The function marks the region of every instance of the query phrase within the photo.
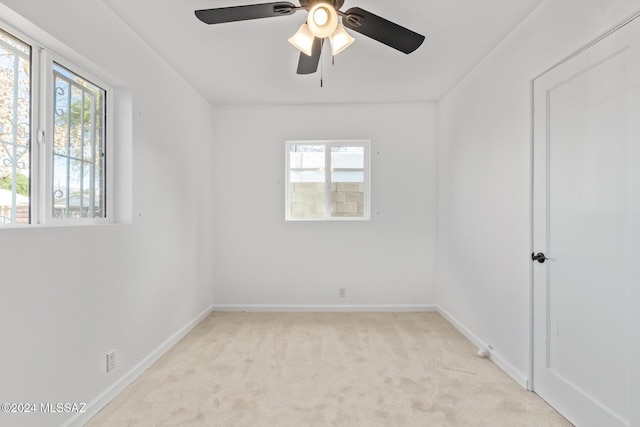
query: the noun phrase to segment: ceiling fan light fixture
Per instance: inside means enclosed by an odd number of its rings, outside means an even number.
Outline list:
[[[290,38],[288,40],[290,43],[306,55],[311,56],[312,52],[313,44],[315,36],[311,32],[307,24],[302,24],[296,33]]]
[[[331,47],[333,56],[336,56],[352,44],[355,40],[345,29],[340,23],[330,38]]]
[[[338,25],[338,17],[335,8],[330,4],[323,2],[318,2],[309,11],[308,25],[311,32],[318,38],[325,38],[334,33]]]

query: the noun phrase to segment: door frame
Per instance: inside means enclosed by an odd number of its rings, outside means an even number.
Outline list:
[[[535,212],[534,197],[535,167],[534,163],[535,155],[535,107],[534,103],[535,99],[535,84],[537,80],[548,73],[579,55],[614,33],[640,17],[640,10],[625,20],[610,29],[579,49],[534,77],[530,82],[530,167],[531,171],[530,176],[530,253],[534,253],[545,250],[547,248],[534,248],[534,228]],[[529,344],[528,377],[526,387],[528,391],[534,392],[534,346],[535,342],[534,331],[534,324],[535,320],[534,315],[534,261],[532,260],[529,267],[530,271],[529,308]]]

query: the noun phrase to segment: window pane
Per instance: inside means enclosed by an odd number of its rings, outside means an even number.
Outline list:
[[[332,169],[338,169],[351,168],[364,169],[364,147],[349,147],[345,146],[343,147],[331,147],[331,165]]]
[[[352,170],[348,171],[342,170],[337,171],[333,170],[331,174],[331,182],[336,183],[364,183],[364,170]]]
[[[30,148],[31,50],[30,46],[0,30],[0,225],[8,224],[29,223],[30,199]]]
[[[333,217],[364,217],[364,183],[352,182],[332,182],[331,187],[332,194],[331,215]]]
[[[325,173],[323,170],[317,171],[306,171],[291,171],[290,178],[290,182],[294,183],[301,182],[314,182],[321,183],[325,181]]]
[[[290,148],[290,168],[295,169],[306,168],[317,169],[325,167],[325,147],[322,145],[292,145]]]
[[[364,147],[337,146],[331,148],[331,186],[332,192],[331,217],[364,217]]]
[[[289,199],[290,219],[325,219],[325,145],[291,145],[289,152]]]
[[[106,216],[105,201],[105,101],[106,91],[57,64],[53,67],[55,97],[54,126],[53,190],[53,216],[57,218],[89,218]]]
[[[68,150],[69,130],[68,124],[70,117],[68,97],[64,95],[71,93],[70,81],[59,78],[55,78],[55,89],[56,93],[55,100],[55,113],[54,152],[57,154],[66,155]]]

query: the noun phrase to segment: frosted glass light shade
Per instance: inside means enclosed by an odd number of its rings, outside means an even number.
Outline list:
[[[347,33],[347,32],[343,26],[339,24],[334,32],[330,38],[331,47],[333,56],[337,55],[351,45],[355,40],[351,35]]]
[[[310,30],[317,38],[325,38],[334,33],[338,24],[338,19],[336,10],[332,5],[322,2],[318,2],[309,10],[308,25]]]
[[[288,40],[290,43],[302,52],[309,56],[313,55],[312,54],[312,49],[315,36],[311,32],[307,24],[302,24],[296,33],[290,38]]]

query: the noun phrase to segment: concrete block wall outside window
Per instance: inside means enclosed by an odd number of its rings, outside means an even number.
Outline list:
[[[324,219],[325,213],[325,183],[292,183],[290,194],[290,202],[292,216],[299,219]],[[364,217],[364,183],[331,183],[331,212],[333,217]]]

